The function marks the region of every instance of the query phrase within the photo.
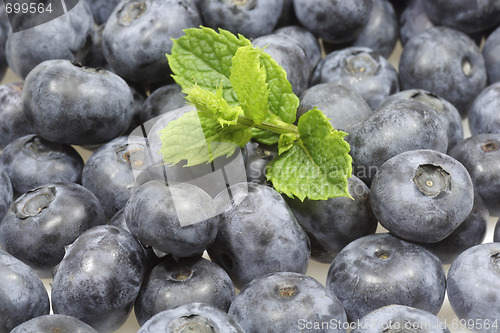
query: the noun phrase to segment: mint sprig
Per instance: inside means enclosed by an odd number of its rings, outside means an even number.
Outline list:
[[[252,139],[267,144],[278,144],[279,155],[268,165],[266,177],[272,182],[275,189],[291,197],[297,196],[301,201],[306,198],[317,200],[340,196],[350,196],[347,190],[347,179],[351,176],[352,160],[349,154],[349,146],[343,138],[348,134],[334,129],[321,111],[316,108],[305,113],[298,121],[298,126],[294,125],[299,101],[286,77],[286,72],[264,51],[252,46],[249,40],[240,35],[236,36],[220,28],[218,32],[202,26],[200,29],[187,29],[184,36],[174,41],[171,54],[167,56],[175,80],[183,88],[189,102],[195,106],[195,110],[168,124],[160,133],[164,162],[174,164],[186,159],[188,166],[211,162],[216,158],[233,154],[237,147],[243,147]]]

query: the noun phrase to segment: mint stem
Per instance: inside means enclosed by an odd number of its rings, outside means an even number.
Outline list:
[[[265,131],[272,132],[278,134],[287,134],[291,133],[295,134],[299,137],[299,132],[297,126],[287,123],[280,121],[280,123],[272,123],[264,121],[260,124],[255,123],[253,120],[244,115],[238,115],[238,124],[245,125],[245,126],[257,128]]]

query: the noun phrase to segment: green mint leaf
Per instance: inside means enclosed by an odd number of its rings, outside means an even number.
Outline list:
[[[159,132],[162,145],[161,151],[164,162],[171,164],[175,164],[183,160],[187,161],[186,167],[210,162],[219,157],[232,155],[235,151],[237,147],[243,147],[251,138],[251,130],[247,127],[238,125],[234,125],[222,127],[217,119],[214,119],[208,114],[194,110],[187,113],[180,118],[176,120],[169,122],[167,126]]]
[[[171,55],[167,54],[168,62],[174,78],[177,83],[184,89],[188,88],[196,83],[199,86],[214,93],[220,87],[222,87],[224,99],[230,104],[238,104],[236,95],[233,89],[229,78],[231,73],[232,58],[239,47],[251,45],[250,41],[241,35],[237,37],[228,31],[219,28],[219,33],[210,28],[202,27],[198,28],[184,29],[185,35],[175,40],[171,50]]]
[[[297,134],[293,133],[287,133],[289,134],[284,134],[280,135],[278,145],[278,154],[280,155],[287,151],[291,149],[295,142],[296,141],[301,137]]]
[[[266,119],[268,112],[268,102],[269,94],[268,85],[266,82],[266,71],[261,65],[260,58],[262,51],[249,46],[245,46],[238,49],[232,59],[232,63],[230,81],[245,115],[259,125]]]
[[[186,89],[183,91],[187,94],[186,98],[191,104],[195,106],[199,113],[203,113],[206,117],[216,119],[222,127],[230,125],[236,125],[238,120],[239,115],[243,114],[242,108],[238,106],[230,106],[223,97],[222,88],[217,89],[215,94],[196,85],[191,88]]]
[[[297,196],[301,201],[307,197],[313,200],[324,200],[332,197],[343,196],[350,197],[347,188],[347,178],[351,176],[352,166],[352,157],[348,154],[350,149],[348,143],[343,139],[347,134],[341,131],[334,130],[325,115],[316,108],[299,117],[298,128],[300,139],[294,142],[291,148],[279,156],[268,165],[267,179],[271,181],[276,190],[291,197]]]

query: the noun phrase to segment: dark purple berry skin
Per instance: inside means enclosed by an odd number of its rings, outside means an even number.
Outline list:
[[[277,29],[272,33],[275,34],[287,36],[291,37],[297,41],[301,45],[305,52],[307,60],[311,66],[311,70],[315,70],[314,69],[321,59],[321,50],[319,42],[317,38],[310,31],[305,28],[301,26],[295,25],[290,25]]]
[[[106,219],[101,205],[97,198],[88,190],[80,185],[73,183],[54,183],[41,186],[27,192],[14,201],[0,225],[0,247],[44,275],[49,275],[51,269],[61,261],[65,253],[65,247],[73,243],[79,235],[88,229],[98,225],[106,224]]]
[[[463,164],[470,174],[475,189],[486,205],[491,215],[497,216],[500,212],[500,203],[498,199],[500,194],[500,134],[482,134],[473,136],[465,139],[456,145],[448,154]]]
[[[112,226],[98,226],[84,232],[68,249],[54,276],[51,293],[52,306],[54,313],[73,316],[88,324],[100,332],[112,332],[118,329],[127,319],[131,311],[145,274],[145,257],[143,248],[137,240],[128,232],[120,228]]]
[[[104,69],[95,69],[65,60],[49,60],[38,65],[30,72],[25,81],[22,94],[24,112],[26,117],[32,124],[36,133],[47,140],[60,143],[79,145],[94,145],[106,142],[120,135],[128,128],[133,116],[133,95],[127,83],[119,76]]]
[[[228,193],[224,192],[215,198],[216,203],[224,203],[219,208],[221,213],[219,229],[216,239],[208,249],[210,259],[220,265],[231,276],[236,288],[241,288],[253,279],[269,273],[281,271],[289,271],[303,273],[307,270],[310,254],[310,247],[307,235],[297,221],[291,210],[282,197],[277,191],[270,187],[254,183],[241,183],[229,187],[234,205],[226,204]]]
[[[465,117],[469,107],[476,96],[485,88],[487,79],[485,61],[478,47],[472,39],[464,33],[447,27],[433,27],[412,38],[404,47],[399,64],[399,73],[402,89],[420,88],[435,94],[449,101],[460,111],[461,115]]]
[[[50,314],[37,317],[18,325],[11,333],[31,333],[33,332],[42,333],[99,333],[90,326],[76,318],[71,316],[56,314]]]
[[[373,5],[371,0],[342,0],[338,1],[318,0],[294,0],[294,7],[296,15],[301,24],[320,38],[330,43],[343,43],[353,41],[361,32],[364,27],[368,22]]]
[[[19,82],[14,82],[0,85],[0,149],[3,149],[8,144],[18,138],[29,134],[33,134],[34,131],[31,125],[26,119],[23,112],[22,103],[22,91],[23,83]]]
[[[13,200],[13,191],[11,182],[6,172],[0,169],[0,221],[4,216],[7,212],[9,207]]]
[[[330,263],[338,253],[348,244],[355,239],[371,234],[375,233],[377,226],[377,222],[372,213],[369,201],[369,189],[358,177],[352,176],[348,180],[348,190],[353,199],[344,197],[331,198],[327,200],[311,200],[305,199],[303,202],[297,199],[289,199],[287,200],[299,223],[307,233],[311,242],[311,258],[324,263]]]
[[[167,255],[153,268],[144,281],[134,306],[135,315],[140,325],[142,325],[153,316],[162,311],[171,309],[184,304],[197,302],[206,304],[227,312],[235,296],[235,288],[229,276],[221,267],[210,261],[201,257],[181,258],[177,261]]]
[[[353,90],[363,97],[373,111],[375,110],[385,98],[399,91],[399,78],[396,70],[386,59],[370,48],[357,46],[352,46],[330,53],[319,63],[314,72],[311,79],[311,84],[314,85],[319,83],[334,82]]]
[[[337,297],[320,283],[314,279],[303,274],[288,272],[276,272],[253,280],[245,286],[236,297],[231,305],[229,312],[247,333],[268,332],[286,332],[293,333],[304,332],[301,323],[319,322],[329,322],[339,327],[336,328],[330,327],[313,331],[318,333],[335,332],[346,332],[342,325],[347,323],[346,313]]]
[[[483,56],[485,60],[488,77],[488,82],[491,84],[500,81],[500,25],[487,37],[482,51]]]
[[[169,111],[175,110],[184,106],[186,106],[186,95],[182,91],[182,89],[177,83],[163,86],[153,91],[145,100],[143,104],[139,115],[140,123],[144,123],[149,120],[159,116]]]
[[[477,245],[468,249],[458,256],[449,269],[447,277],[447,293],[450,304],[457,317],[464,320],[488,322],[492,325],[498,324],[498,319],[500,315],[500,298],[498,286],[500,283],[499,269],[500,243],[496,242]],[[487,333],[498,332],[498,329],[493,326],[476,327],[475,332]]]
[[[370,201],[373,212],[379,223],[396,236],[411,241],[427,243],[434,243],[442,240],[453,232],[469,215],[473,207],[474,197],[473,183],[467,170],[460,162],[446,154],[431,150],[412,150],[400,154],[386,161],[379,169],[374,178],[370,188]]]
[[[50,311],[50,303],[48,294],[41,280],[30,267],[6,252],[0,249],[0,278],[2,282],[0,286],[0,324],[0,332],[4,333],[8,333],[16,326],[30,319],[43,315],[48,315]]]
[[[422,6],[422,0],[408,0],[406,6],[401,13],[399,17],[400,31],[400,39],[403,46],[413,37],[435,26],[430,20],[424,10]]]
[[[405,241],[388,234],[379,233],[360,238],[352,242],[343,249],[333,261],[328,272],[326,285],[339,299],[343,305],[350,321],[356,321],[376,309],[391,304],[399,304],[418,308],[435,314],[439,312],[443,303],[446,289],[446,277],[442,264],[436,256],[421,246]]]
[[[474,100],[468,112],[468,121],[470,130],[472,135],[495,133],[500,133],[500,116],[498,112],[500,105],[500,82],[496,82],[487,87],[483,90],[480,93]]]
[[[115,7],[119,4],[120,0],[85,0],[88,4],[92,12],[95,21],[97,25],[105,24]]]
[[[44,139],[36,135],[31,134],[19,138],[7,145],[0,156],[0,169],[3,169],[8,175],[11,181],[14,192],[14,196],[16,197],[34,188],[48,183],[61,182],[70,182],[79,183],[81,179],[81,175],[84,163],[82,158],[74,148],[68,145],[51,142]]]

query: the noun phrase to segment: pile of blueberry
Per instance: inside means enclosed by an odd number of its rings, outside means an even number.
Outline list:
[[[500,332],[500,222],[495,226],[493,242],[484,243],[489,221],[500,215],[500,1],[489,0],[81,0],[68,13],[36,27],[12,34],[5,6],[0,8],[0,70],[2,77],[9,67],[21,81],[0,85],[0,332],[118,332],[133,311],[142,332],[459,332],[461,328],[477,332]],[[182,179],[203,175],[204,167],[191,167],[175,182],[166,182],[154,167],[135,173],[147,164],[149,147],[128,137],[135,128],[163,114],[168,122],[186,111],[185,95],[171,77],[166,54],[185,29],[202,25],[242,34],[273,57],[284,68],[295,94],[300,97],[299,116],[317,105],[335,128],[348,133],[354,172],[347,182],[351,198],[341,197],[317,201],[292,199],[277,192],[265,178],[266,165],[278,152],[277,148],[251,141],[242,150],[247,182],[230,185],[231,205],[227,205],[226,192],[208,192]],[[317,281],[306,274],[310,260],[330,264],[326,281]],[[444,322],[438,318],[446,293],[458,321]],[[397,69],[388,60],[399,40],[403,48]],[[196,217],[198,223],[183,224],[180,216]],[[51,278],[50,297],[40,279]],[[465,137],[463,124],[468,124],[471,136]],[[82,148],[92,153],[83,160]]]

